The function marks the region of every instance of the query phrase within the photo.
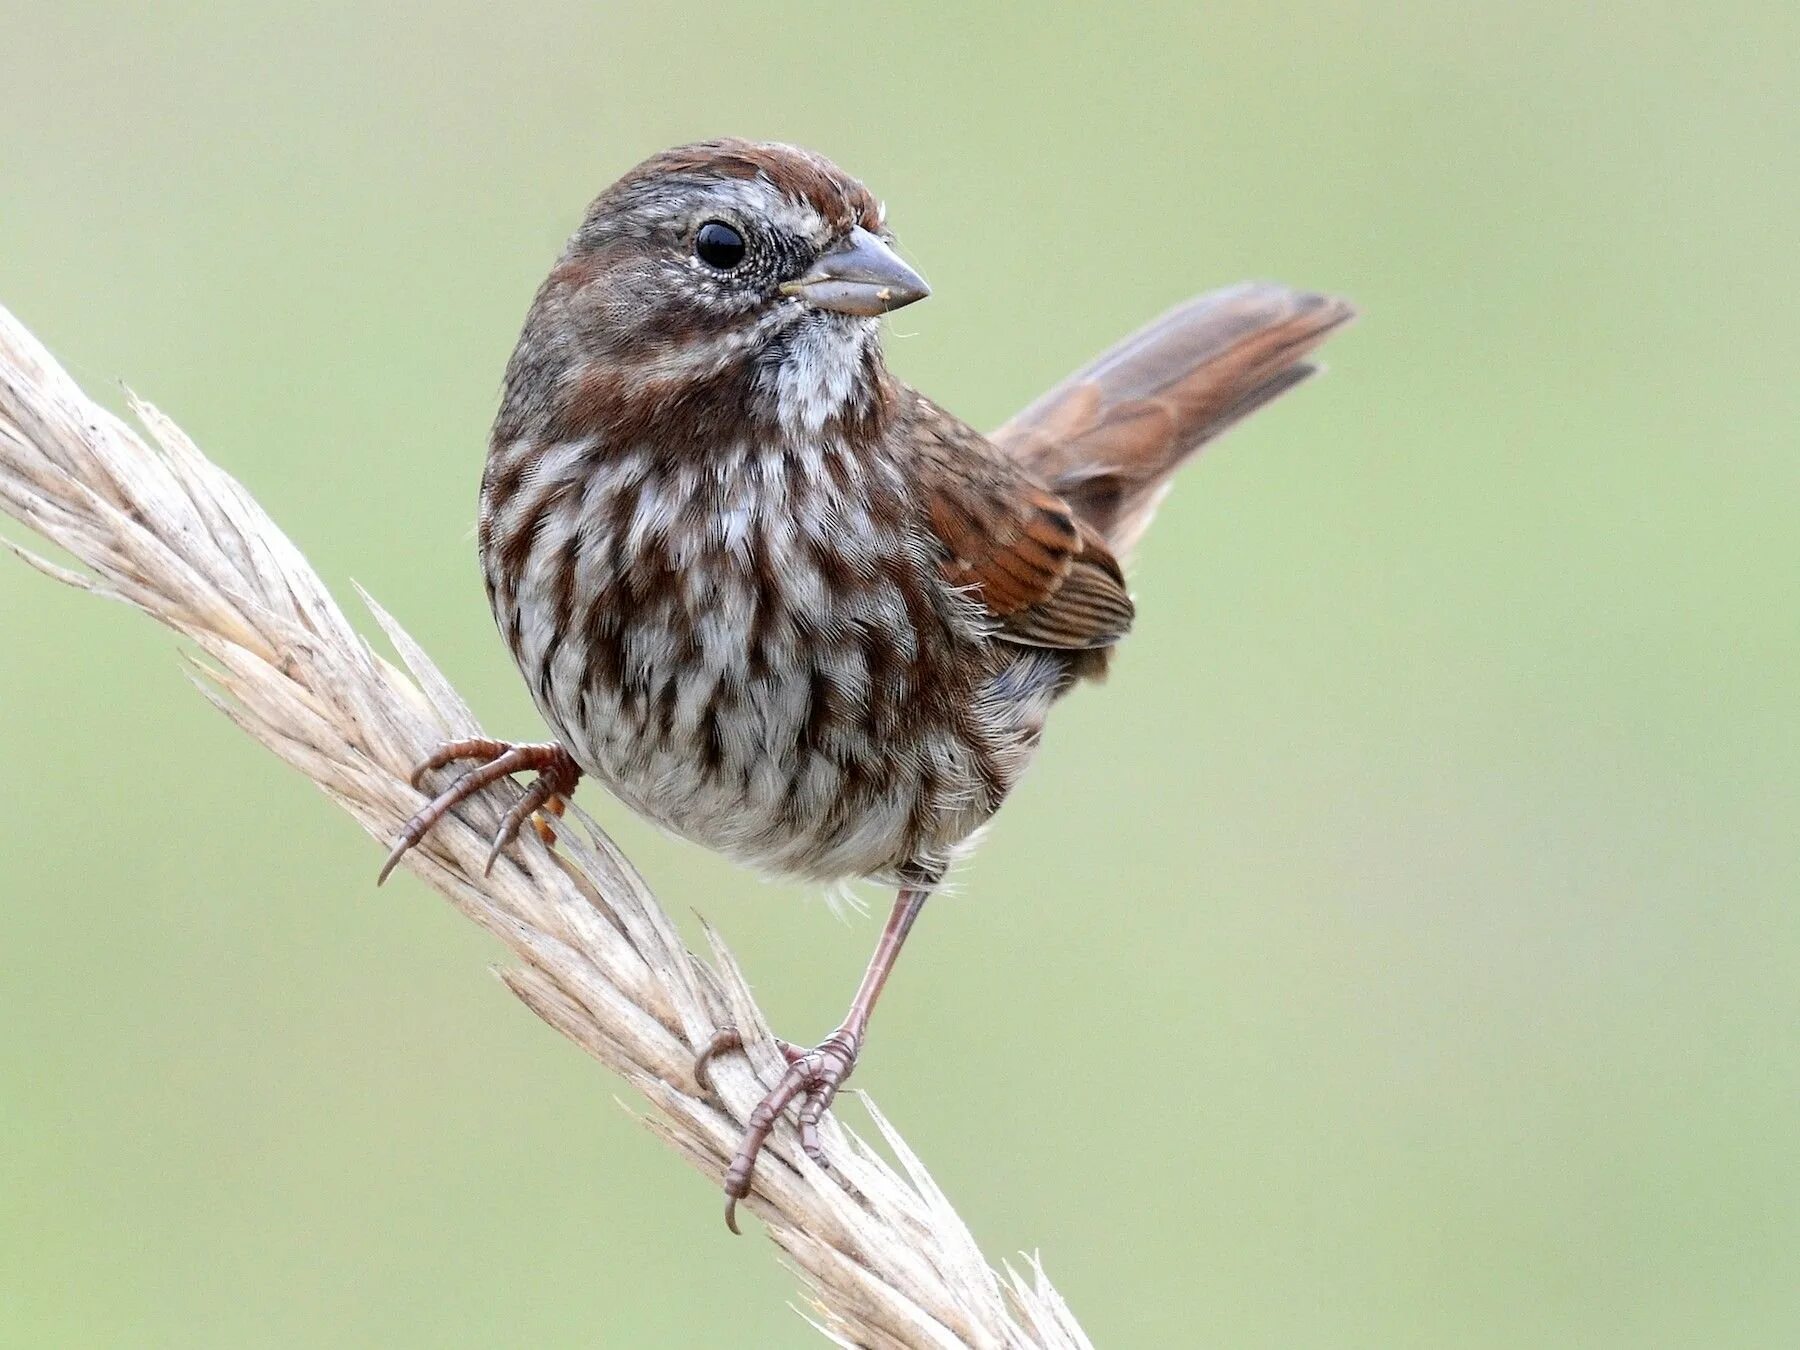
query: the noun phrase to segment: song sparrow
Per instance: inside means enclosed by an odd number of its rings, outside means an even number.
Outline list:
[[[724,140],[670,149],[633,169],[595,200],[535,298],[507,372],[480,493],[479,548],[493,614],[556,740],[532,746],[478,740],[447,745],[418,771],[476,761],[405,827],[382,875],[460,800],[499,778],[530,768],[540,776],[507,815],[488,865],[536,809],[557,803],[587,773],[647,818],[763,871],[825,881],[867,877],[898,886],[898,898],[845,1021],[815,1049],[785,1048],[790,1067],[754,1112],[726,1179],[728,1224],[772,1125],[796,1098],[801,1145],[822,1163],[817,1123],[856,1061],[877,996],[924,901],[993,815],[1031,759],[1051,705],[1079,679],[1099,677],[1134,616],[1121,568],[1181,464],[1212,436],[1308,377],[1307,353],[1353,314],[1343,301],[1251,283],[1192,300],[1129,338],[986,438],[887,373],[878,337],[879,315],[927,296],[927,285],[894,251],[881,204],[822,156],[782,145]],[[738,1043],[729,1030],[700,1051],[696,1069]]]

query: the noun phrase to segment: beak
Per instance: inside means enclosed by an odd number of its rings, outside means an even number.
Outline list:
[[[780,285],[782,295],[797,297],[818,308],[846,314],[869,317],[892,311],[930,295],[928,284],[872,232],[857,226],[842,242],[820,257],[809,271],[799,278]]]

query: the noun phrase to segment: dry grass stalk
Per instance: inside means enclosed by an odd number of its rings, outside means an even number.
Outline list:
[[[412,674],[409,678],[359,637],[307,561],[253,499],[154,407],[132,403],[151,441],[90,400],[14,317],[0,307],[0,507],[86,566],[78,573],[6,544],[53,578],[133,606],[191,640],[202,653],[191,674],[198,689],[236,724],[312,780],[378,840],[387,841],[423,800],[407,783],[409,768],[445,738],[480,734],[472,713],[416,644],[371,600],[370,608]],[[645,1123],[716,1186],[762,1086],[739,1056],[714,1066],[720,1100],[702,1093],[690,1072],[695,1048],[726,1020],[744,1029],[759,1072],[770,1082],[781,1066],[740,970],[711,930],[712,963],[690,953],[637,872],[597,827],[567,828],[555,854],[530,833],[484,878],[486,841],[514,796],[493,790],[438,828],[405,864],[508,948],[519,963],[502,976],[526,1006],[645,1095],[653,1108]],[[898,1168],[840,1124],[825,1122],[835,1176],[806,1160],[790,1127],[774,1134],[747,1204],[805,1282],[814,1324],[841,1345],[879,1347],[1086,1347],[1088,1340],[1035,1262],[1024,1272],[991,1268],[953,1208],[897,1133],[871,1105],[869,1111]]]

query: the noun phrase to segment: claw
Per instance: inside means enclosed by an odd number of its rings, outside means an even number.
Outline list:
[[[377,875],[375,886],[379,887],[383,885],[406,852],[411,848],[416,841],[404,839],[400,842],[396,843]]]
[[[484,760],[456,778],[453,783],[406,823],[378,875],[377,885],[383,884],[405,854],[423,840],[437,822],[467,798],[496,781],[527,769],[537,769],[538,776],[521,801],[506,813],[486,860],[484,872],[490,872],[497,858],[535,811],[572,793],[580,777],[580,768],[559,744],[514,745],[481,737],[445,744],[415,769],[409,779],[417,788],[428,773],[460,760]]]
[[[692,1072],[697,1083],[705,1092],[717,1095],[710,1073],[710,1062],[722,1053],[743,1048],[742,1037],[735,1027],[726,1026],[718,1029],[696,1055]]]
[[[741,1034],[734,1026],[725,1026],[716,1031],[696,1055],[693,1066],[693,1074],[698,1085],[706,1092],[715,1092],[710,1073],[711,1062],[721,1054],[745,1048]],[[809,1053],[806,1049],[774,1037],[773,1042],[788,1064],[792,1065]]]
[[[554,800],[560,800],[563,783],[551,770],[544,770],[520,800],[508,812],[495,836],[484,866],[484,876],[491,874],[492,867],[504,848],[516,839],[525,821]]]

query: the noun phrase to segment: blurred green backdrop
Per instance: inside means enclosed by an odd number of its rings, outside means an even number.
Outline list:
[[[485,613],[469,535],[487,421],[526,300],[591,194],[651,149],[725,131],[815,145],[871,181],[936,295],[892,325],[900,372],[988,426],[1127,329],[1191,292],[1254,274],[1348,293],[1367,317],[1327,353],[1334,373],[1231,436],[1182,483],[1136,567],[1142,622],[1108,686],[1075,697],[957,897],[932,907],[885,1006],[859,1079],[901,1123],[994,1255],[1036,1246],[1100,1346],[1776,1346],[1800,1344],[1800,780],[1795,303],[1800,23],[1793,4],[1222,3],[1056,13],[957,6],[130,4],[12,6],[0,100],[0,295],[95,389],[128,379],[251,486],[336,586],[364,582],[432,649],[496,730],[529,737],[539,725]],[[22,1346],[806,1345],[761,1239],[729,1240],[713,1193],[633,1124],[607,1077],[521,1010],[484,971],[496,952],[413,881],[372,889],[380,849],[191,695],[164,632],[1,565],[0,1343]],[[838,1015],[876,930],[654,834],[597,795],[589,800],[679,913],[696,906],[724,928],[785,1032],[810,1041]]]

